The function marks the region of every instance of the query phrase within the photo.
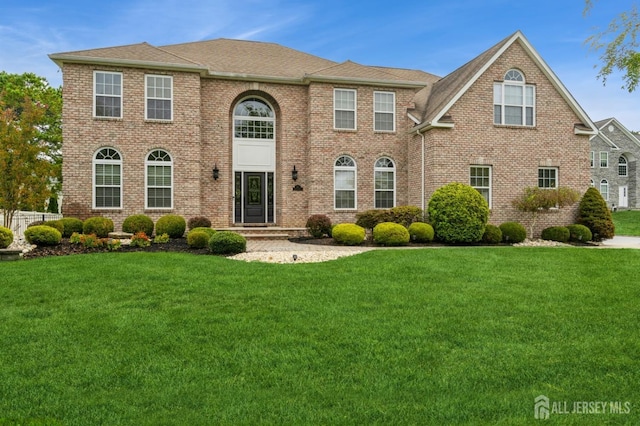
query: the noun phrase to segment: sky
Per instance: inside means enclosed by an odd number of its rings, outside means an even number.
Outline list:
[[[107,2],[88,2],[84,0],[24,0],[20,1],[0,0],[0,72],[17,73],[32,72],[46,79],[54,88],[62,85],[61,70],[48,58],[48,54],[147,42],[156,46],[221,38],[272,42],[338,62],[349,60],[362,64],[417,69],[441,76],[445,76],[519,29],[590,117],[595,121],[614,117],[630,130],[640,130],[640,89],[632,94],[622,88],[623,82],[619,75],[610,76],[605,85],[597,77],[601,52],[591,51],[585,41],[590,35],[605,29],[613,18],[632,7],[636,0],[597,0],[589,15],[583,15],[585,0],[539,0],[532,2],[505,0],[450,0],[446,2],[430,0],[403,1],[273,0],[115,0]]]

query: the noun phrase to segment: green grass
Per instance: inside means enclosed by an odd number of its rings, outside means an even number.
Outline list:
[[[359,424],[533,424],[534,398],[543,393],[553,401],[630,401],[633,409],[628,415],[552,415],[549,424],[637,424],[640,419],[640,290],[635,279],[640,261],[640,251],[607,249],[485,247],[374,251],[328,263],[283,265],[240,262],[217,257],[161,253],[111,253],[31,260],[0,264],[0,420],[0,424],[62,424],[66,425]]]
[[[615,231],[616,235],[631,236],[640,236],[640,211],[634,210],[628,210],[626,211],[620,211],[612,213],[613,219],[615,226]]]

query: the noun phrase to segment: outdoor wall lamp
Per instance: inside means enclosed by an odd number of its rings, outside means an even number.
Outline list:
[[[219,170],[216,163],[214,166],[213,171],[213,178],[214,180],[218,180],[219,176]]]
[[[296,167],[294,164],[292,172],[292,179],[295,181],[297,181],[298,177],[298,170],[297,172]]]

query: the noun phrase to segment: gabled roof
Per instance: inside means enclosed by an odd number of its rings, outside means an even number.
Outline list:
[[[620,149],[617,145],[606,136],[602,130],[610,125],[614,125],[626,136],[634,143],[640,147],[640,141],[636,135],[631,132],[623,125],[616,119],[612,117],[607,119],[601,120],[593,123],[599,128],[599,133],[593,137],[599,136],[607,143],[611,145],[615,149]]]
[[[412,131],[421,131],[434,127],[451,127],[451,123],[446,121],[446,115],[450,109],[492,64],[512,45],[518,41],[529,56],[539,67],[581,121],[574,126],[574,133],[592,135],[597,133],[597,129],[588,116],[561,82],[520,31],[517,31],[453,72],[434,84],[426,104],[416,107],[422,113],[421,124],[415,127]]]
[[[348,61],[330,66],[305,75],[305,79],[311,81],[321,81],[325,80],[336,81],[342,80],[354,83],[382,84],[386,83],[395,87],[403,86],[407,86],[420,88],[426,85],[425,81],[428,74],[424,73],[403,71],[398,69],[391,73],[392,69],[387,69],[380,67],[365,66],[351,61]],[[405,79],[404,77],[414,78],[413,80]]]

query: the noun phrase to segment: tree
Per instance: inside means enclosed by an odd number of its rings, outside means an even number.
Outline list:
[[[600,193],[596,188],[590,187],[583,196],[580,203],[577,223],[587,226],[591,230],[594,241],[601,241],[605,239],[613,238],[615,234],[615,227],[610,210],[609,210],[606,202]]]
[[[35,205],[42,205],[51,193],[50,184],[51,178],[54,174],[54,166],[47,154],[48,148],[41,138],[41,124],[46,113],[45,107],[25,97],[19,113],[0,101],[0,209],[4,216],[4,227],[10,227],[15,212],[26,206]]]
[[[19,120],[27,105],[30,104],[40,111],[37,121],[32,123],[38,130],[37,139],[43,150],[43,154],[53,165],[53,177],[49,183],[54,197],[61,190],[62,180],[62,156],[61,152],[62,138],[61,120],[62,110],[62,89],[50,87],[47,80],[32,73],[12,74],[0,71],[0,111],[12,110],[11,115]],[[44,207],[44,202],[36,205],[22,205],[26,209],[38,209]]]
[[[527,213],[531,213],[531,218],[529,234],[533,238],[536,223],[539,213],[546,212],[553,208],[560,208],[572,205],[578,201],[580,194],[571,188],[564,187],[560,187],[556,189],[547,189],[536,187],[527,187],[517,198],[512,201],[512,205],[518,210]]]
[[[632,93],[636,89],[640,80],[640,54],[638,50],[638,32],[640,28],[640,21],[637,6],[634,4],[629,11],[624,11],[610,22],[606,30],[601,31],[587,38],[586,42],[590,47],[590,51],[603,52],[600,57],[602,63],[597,76],[605,84],[609,76],[616,70],[623,72],[624,83],[622,87]],[[594,6],[594,0],[586,0],[584,15],[588,14]]]

